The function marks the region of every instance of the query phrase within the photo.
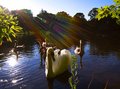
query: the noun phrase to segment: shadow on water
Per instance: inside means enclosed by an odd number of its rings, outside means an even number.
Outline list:
[[[120,51],[120,41],[113,39],[102,39],[98,40],[94,40],[90,41],[90,45],[91,43],[90,48],[90,54],[95,55],[99,55],[97,56],[102,55],[104,56],[105,55],[109,55],[111,53],[119,53]]]
[[[58,86],[54,87],[56,86],[54,86],[55,82],[60,82],[58,83],[62,84],[61,89],[69,89],[70,87],[68,81],[71,75],[72,74],[68,71],[65,71],[65,72],[58,76],[54,78],[48,79],[47,78],[48,85],[48,89],[57,89]]]
[[[120,47],[120,42],[118,40],[112,39],[102,39],[98,40],[94,40],[90,41],[86,44],[84,45],[86,45],[84,49],[85,53],[83,57],[82,63],[83,61],[85,65],[85,66],[83,70],[80,70],[80,72],[79,76],[85,76],[83,77],[79,79],[85,81],[84,82],[84,85],[82,81],[81,84],[83,84],[83,86],[80,88],[84,89],[87,89],[87,87],[85,88],[85,85],[88,86],[91,80],[93,81],[92,82],[91,82],[90,89],[104,89],[106,85],[108,87],[106,88],[113,89],[119,89],[120,87],[120,86],[117,85],[120,83],[120,79],[118,77],[120,73],[119,69],[120,63],[120,58],[119,53],[120,55],[120,49],[119,51]],[[92,76],[93,72],[94,74],[93,80],[92,79]],[[90,80],[90,76],[91,74],[91,78]],[[107,81],[109,81],[108,83],[107,85]],[[85,79],[83,80],[82,78],[83,78]],[[85,84],[87,83],[88,81],[88,84]],[[81,64],[80,65],[81,67]],[[86,80],[86,83],[85,82]]]

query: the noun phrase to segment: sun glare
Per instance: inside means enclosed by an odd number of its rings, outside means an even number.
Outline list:
[[[9,10],[13,10],[20,9],[30,8],[30,6],[31,6],[29,2],[31,1],[29,0],[0,0],[0,4],[5,7],[9,9]]]
[[[13,55],[9,57],[7,62],[9,65],[9,66],[13,67],[18,64],[18,61],[16,59],[16,55]]]

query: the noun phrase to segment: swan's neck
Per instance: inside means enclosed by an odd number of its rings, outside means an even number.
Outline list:
[[[53,67],[52,69],[53,65],[52,66],[53,62],[52,64],[52,58],[50,54],[48,54],[47,57],[48,57],[46,61],[47,63],[47,67],[46,65],[47,69],[46,71],[47,71],[46,75],[49,77],[50,75],[50,78],[53,74]]]
[[[82,45],[82,41],[80,39],[80,48]]]

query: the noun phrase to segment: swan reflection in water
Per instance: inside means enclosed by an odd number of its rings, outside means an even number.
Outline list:
[[[47,78],[48,85],[48,89],[54,89],[54,81],[56,81],[60,82],[60,85],[61,83],[64,87],[68,87],[64,89],[70,89],[69,82],[68,81],[71,76],[71,73],[68,71],[66,71],[60,75],[55,77],[56,78]]]

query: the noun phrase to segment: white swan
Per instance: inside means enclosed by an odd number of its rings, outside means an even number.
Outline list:
[[[46,56],[45,65],[45,73],[47,78],[52,78],[58,75],[63,73],[63,72],[67,70],[71,60],[71,54],[68,50],[64,49],[60,51],[59,49],[53,50],[53,47],[48,47],[50,48],[47,48]]]
[[[75,54],[80,55],[81,54],[82,46],[82,41],[80,39],[80,46],[79,47],[77,46],[74,51]]]
[[[78,55],[80,55],[81,59],[82,58],[84,54],[84,50],[82,40],[80,40],[80,46],[75,48],[74,53]]]
[[[74,52],[75,54],[80,56],[80,68],[83,68],[82,58],[84,54],[84,48],[82,42],[82,40],[80,40],[80,46],[75,48]]]
[[[46,47],[47,43],[45,42],[43,42],[42,45],[42,47]]]

